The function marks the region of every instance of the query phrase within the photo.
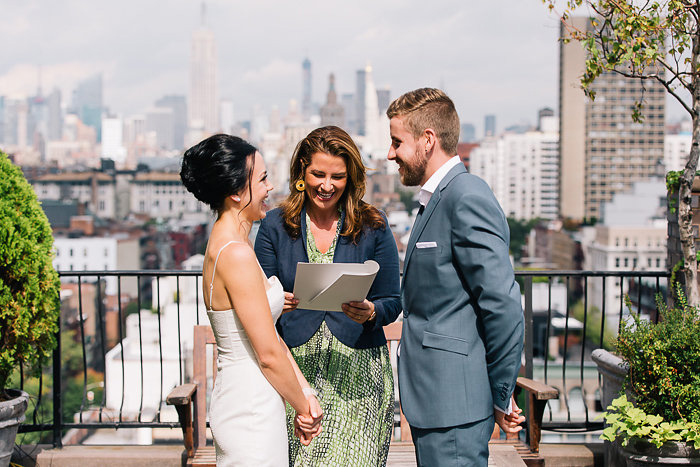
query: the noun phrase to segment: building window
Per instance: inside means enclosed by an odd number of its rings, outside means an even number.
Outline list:
[[[618,268],[620,267],[620,259],[621,258],[617,257],[615,259],[615,267]]]
[[[106,247],[104,250],[104,256],[107,257],[108,255],[108,250]]]
[[[659,268],[661,267],[661,262],[660,258],[656,258],[656,267]]]
[[[73,257],[73,251],[72,247],[69,251],[69,256],[72,257]]]
[[[638,263],[638,258],[634,257],[636,258],[633,258],[633,268],[635,268],[636,270]]]
[[[626,256],[624,259],[624,267],[628,267],[629,265],[629,260]]]
[[[652,258],[648,258],[647,260],[647,264],[650,269],[652,266]]]
[[[83,251],[83,256],[86,257],[88,256],[88,252],[87,248],[84,248]]]

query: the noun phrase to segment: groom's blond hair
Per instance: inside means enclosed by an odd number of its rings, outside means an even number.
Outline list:
[[[460,129],[459,118],[453,102],[442,90],[433,88],[421,88],[406,93],[392,102],[386,113],[389,119],[396,117],[404,118],[404,123],[414,138],[418,138],[428,127],[435,132],[441,147],[445,152],[451,155],[457,154],[457,147]]]

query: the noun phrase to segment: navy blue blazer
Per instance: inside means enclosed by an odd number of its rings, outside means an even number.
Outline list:
[[[366,298],[374,303],[376,318],[373,323],[358,324],[341,312],[299,309],[283,314],[277,322],[277,330],[289,347],[295,347],[307,342],[325,320],[330,331],[344,344],[353,348],[371,348],[386,344],[383,326],[395,321],[401,310],[399,264],[397,246],[385,216],[386,228],[380,229],[365,228],[356,244],[346,237],[339,235],[334,255],[333,263],[360,263],[371,259],[379,264],[380,268]],[[307,262],[305,208],[301,214],[301,234],[299,238],[292,239],[285,229],[280,207],[267,213],[258,230],[254,250],[266,276],[277,276],[286,292],[293,292],[297,262]],[[344,211],[339,221],[344,222]]]

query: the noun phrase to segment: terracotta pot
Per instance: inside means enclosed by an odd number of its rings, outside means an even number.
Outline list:
[[[592,359],[596,364],[599,372],[603,377],[603,386],[601,396],[601,404],[604,409],[608,407],[612,401],[620,395],[622,384],[629,370],[629,365],[616,355],[609,352],[603,349],[595,349],[591,355]]]
[[[592,360],[596,363],[598,370],[602,377],[601,404],[604,410],[609,406],[613,399],[617,398],[620,394],[623,382],[629,370],[629,365],[619,357],[603,349],[596,349],[591,353]],[[605,457],[607,466],[624,466],[626,461],[622,457],[619,449],[612,445],[609,441],[605,441]]]
[[[626,447],[621,447],[622,455],[625,459],[627,463],[627,467],[647,467],[652,465],[671,466],[685,465],[688,466],[700,466],[700,450],[696,450],[693,445],[684,442],[670,441],[666,442],[659,448],[645,440],[632,440]]]
[[[15,438],[18,430],[19,424],[25,420],[25,414],[28,404],[28,394],[23,391],[11,389],[5,391],[11,396],[15,398],[0,403],[0,467],[8,467],[15,442]]]

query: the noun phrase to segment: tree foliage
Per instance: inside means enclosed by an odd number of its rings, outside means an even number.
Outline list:
[[[697,262],[692,229],[691,190],[697,167],[700,139],[700,2],[688,0],[567,0],[563,2],[555,0],[541,0],[549,9],[560,14],[566,30],[564,42],[574,40],[582,42],[588,55],[581,83],[583,90],[592,100],[596,96],[591,84],[604,73],[614,73],[633,79],[658,82],[690,115],[693,125],[691,150],[679,184],[678,199],[679,233],[684,259],[684,279],[688,300],[695,305],[700,304],[697,282]],[[572,15],[580,13],[590,17],[590,28],[576,28],[571,20]],[[640,122],[643,118],[644,98],[642,94],[631,110],[633,119]],[[559,4],[564,6],[563,11],[556,11]]]
[[[531,230],[540,222],[539,218],[527,220],[519,220],[514,218],[508,217],[507,220],[510,232],[510,244],[509,248],[510,252],[513,256],[515,261],[519,261],[522,257],[523,249],[526,245],[528,234],[529,236]]]
[[[7,156],[0,152],[0,397],[4,391],[8,377],[21,361],[28,368],[39,369],[42,362],[49,357],[56,343],[57,322],[60,311],[60,280],[52,265],[53,251],[53,239],[50,226],[33,190],[18,167],[11,163]]]

